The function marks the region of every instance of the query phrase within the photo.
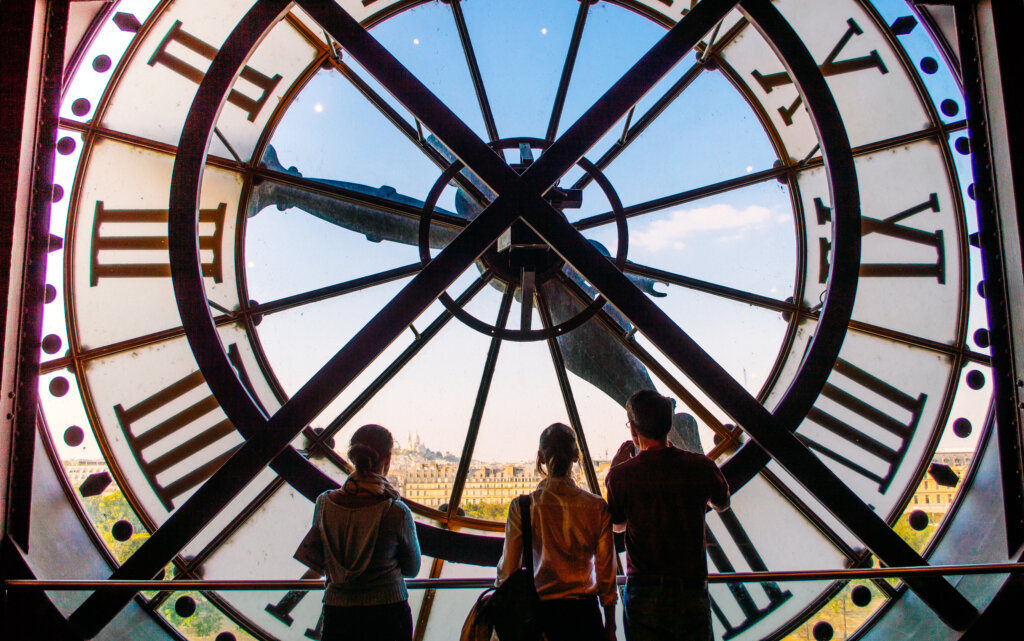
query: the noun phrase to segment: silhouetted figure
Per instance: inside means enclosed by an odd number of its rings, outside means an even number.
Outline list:
[[[554,423],[541,434],[537,459],[537,472],[545,477],[531,495],[530,511],[535,585],[540,599],[540,621],[548,641],[594,641],[615,639],[615,605],[617,598],[615,579],[614,547],[610,515],[606,503],[601,497],[579,488],[571,478],[572,465],[579,460],[579,451],[573,429],[561,423]],[[503,552],[498,568],[498,585],[518,569],[522,558],[521,518],[518,501],[514,501],[509,509]],[[599,605],[604,609],[604,623]]]
[[[704,534],[704,518],[708,503],[720,511],[729,507],[729,486],[716,464],[704,455],[676,448],[667,440],[673,424],[673,401],[652,390],[644,390],[632,395],[626,406],[632,438],[621,445],[613,460],[606,481],[608,502],[615,530],[625,532],[628,570],[624,599],[624,618],[627,641],[711,641],[712,635]]]
[[[324,600],[324,616],[323,641],[349,640],[356,641],[410,641],[412,637],[412,621],[404,578],[415,576],[420,569],[420,549],[411,512],[385,478],[390,466],[393,438],[389,431],[378,425],[364,425],[353,434],[348,455],[356,469],[341,488],[323,493],[317,498],[313,524],[319,524],[324,538],[327,584]]]

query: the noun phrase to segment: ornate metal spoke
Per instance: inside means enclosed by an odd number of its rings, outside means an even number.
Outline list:
[[[414,342],[410,345],[334,419],[328,425],[317,437],[318,443],[323,443],[330,439],[341,429],[401,371],[448,323],[453,317],[450,311],[444,310],[437,318],[420,333]],[[456,299],[457,304],[465,305],[485,287],[491,280],[490,274],[484,273]]]
[[[600,486],[589,447],[587,443],[579,413],[569,380],[564,359],[556,337],[552,337],[547,340],[549,351],[562,396],[571,425],[576,434],[577,439],[582,458],[581,464],[591,492],[601,494]],[[553,326],[551,315],[547,302],[542,291],[538,290],[536,294],[538,301],[538,309],[544,327],[549,328]]]
[[[418,262],[327,286],[306,292],[251,306],[246,311],[251,315],[263,315],[270,314],[354,292],[363,290],[402,279],[417,273],[422,269],[422,264]]]
[[[550,143],[555,139],[563,110],[568,89],[582,37],[591,2],[587,0],[580,2],[575,24],[571,37],[553,107],[545,139]]]
[[[456,515],[461,499],[467,477],[470,471],[471,462],[490,390],[502,341],[500,337],[495,336],[491,340],[480,381],[458,468],[449,499],[447,513],[448,520]],[[503,329],[507,324],[514,297],[514,288],[507,287],[502,299],[495,326]]]
[[[783,166],[753,173],[655,199],[629,206],[623,208],[623,214],[628,218],[634,217],[690,202],[740,189],[784,176],[789,170]],[[576,229],[582,231],[615,222],[615,212],[605,212],[576,221],[573,225]]]
[[[628,261],[623,271],[692,290],[711,294],[723,298],[749,304],[758,307],[784,313],[796,313],[800,307],[796,304],[725,286],[659,269],[646,266]]]
[[[451,0],[450,5],[463,50],[478,102],[490,142],[498,141],[499,137],[492,110],[489,103],[479,66],[461,7],[461,0]]]

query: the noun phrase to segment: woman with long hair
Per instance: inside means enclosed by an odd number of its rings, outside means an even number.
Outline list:
[[[412,621],[404,578],[415,576],[420,569],[420,550],[412,514],[385,477],[390,467],[393,438],[388,429],[372,424],[359,427],[352,436],[348,456],[355,469],[341,488],[320,494],[316,502],[313,522],[320,527],[323,536],[327,584],[324,600],[323,641],[355,640],[362,641],[410,641],[412,637]]]
[[[579,488],[573,480],[571,472],[580,455],[574,431],[563,423],[554,423],[541,433],[537,458],[537,472],[545,477],[531,494],[530,509],[534,579],[540,601],[540,625],[549,641],[615,640],[615,605],[617,600],[612,527],[606,502],[599,496]],[[503,553],[498,566],[498,585],[520,568],[523,551],[519,501],[513,501],[508,514]]]

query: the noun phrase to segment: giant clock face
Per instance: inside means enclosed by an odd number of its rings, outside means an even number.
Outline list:
[[[96,447],[134,516],[133,549],[111,548],[122,578],[147,578],[170,562],[177,577],[276,579],[304,576],[292,553],[311,520],[311,497],[347,476],[346,436],[361,423],[384,423],[399,439],[392,475],[424,527],[424,577],[490,576],[501,524],[487,507],[505,481],[523,492],[540,431],[554,420],[573,424],[584,448],[580,481],[599,492],[610,454],[627,435],[621,405],[633,391],[652,386],[678,399],[675,440],[718,459],[733,486],[733,508],[707,519],[712,572],[841,568],[873,561],[902,566],[922,561],[894,530],[949,424],[966,436],[988,359],[967,346],[978,329],[969,232],[957,166],[958,102],[937,100],[903,45],[921,46],[905,6],[861,0],[730,2],[421,2],[344,0],[334,4],[177,1],[118,9],[67,96],[62,133],[75,176],[52,230],[65,241],[50,282],[64,295],[47,313],[47,326],[68,352],[43,366],[56,397],[43,404],[56,440]],[[715,584],[711,586],[717,639],[779,638],[818,621],[854,587],[827,582]],[[237,638],[318,639],[319,599],[302,592],[210,593],[199,610]],[[471,590],[412,591],[419,639],[453,639],[477,592]],[[909,586],[955,626],[971,609],[944,580]],[[118,605],[94,596],[72,618],[86,629],[101,626]],[[861,622],[907,588],[864,582],[870,597]],[[161,612],[180,597],[161,592],[146,602]],[[124,51],[114,66],[99,45]],[[77,382],[77,393],[64,398],[61,380]],[[104,80],[82,98],[90,73]]]

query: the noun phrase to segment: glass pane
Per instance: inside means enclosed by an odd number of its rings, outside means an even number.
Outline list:
[[[283,485],[264,501],[228,539],[222,543],[204,563],[204,578],[245,580],[319,578],[309,576],[308,569],[292,557],[312,522],[313,504],[288,485]],[[322,594],[318,591],[292,593],[290,598],[286,592],[249,592],[225,591],[217,594],[228,604],[247,614],[253,622],[268,632],[283,638],[301,639],[306,628],[314,628],[319,618]],[[295,527],[279,527],[283,523],[294,523]],[[289,615],[293,621],[289,622],[285,614]]]
[[[298,390],[407,283],[398,282],[384,284],[371,289],[353,292],[340,297],[325,300],[266,315],[256,330],[267,358],[286,394],[290,396]]]
[[[707,523],[712,536],[708,538],[709,560],[708,566],[711,573],[829,568],[843,567],[845,560],[832,544],[774,488],[758,476],[733,495],[731,509],[723,513],[709,512]],[[718,638],[760,639],[799,611],[825,587],[819,583],[794,581],[733,584],[712,583],[709,589],[713,602],[713,622]]]
[[[635,140],[630,144],[607,170],[607,174],[624,204],[628,206],[730,179],[740,178],[752,172],[771,169],[777,157],[762,124],[743,98],[721,73],[704,72]],[[714,111],[707,107],[712,96],[715,100]],[[703,162],[699,159],[715,158],[714,162]],[[787,202],[782,211],[790,210]]]
[[[206,594],[191,591],[173,592],[159,610],[168,622],[182,635],[188,639],[214,638],[223,634],[227,634],[237,641],[248,641],[256,639],[242,627],[227,617],[212,601]]]
[[[598,3],[589,11],[585,30],[581,42],[572,82],[567,95],[558,135],[560,135],[588,109],[645,53],[664,35],[664,28],[634,13],[626,11],[608,3]],[[610,146],[603,141],[595,147],[598,155]],[[612,128],[617,136],[622,131],[622,123]],[[564,60],[564,55],[559,55],[559,61]],[[615,47],[607,46],[614,41]]]
[[[178,0],[155,18],[102,116],[104,127],[177,146],[183,125],[199,83],[220,46],[251,3],[234,1],[217,3],[215,7],[196,0]],[[259,137],[284,95],[315,56],[316,50],[286,21],[281,21],[270,31],[250,57],[235,83],[215,125],[241,159],[249,159]],[[211,153],[226,157],[232,154],[220,139],[213,139]]]
[[[826,630],[830,630],[835,641],[844,641],[851,638],[875,613],[887,603],[888,599],[876,584],[865,580],[857,580],[848,583],[810,619],[782,639],[786,641],[802,641],[813,638],[816,631],[824,636]]]
[[[99,140],[91,150],[90,165],[82,181],[73,232],[75,242],[68,260],[72,270],[77,339],[83,349],[94,348],[180,326],[180,319],[170,277],[167,238],[168,193],[174,157],[110,141]],[[200,202],[199,234],[207,297],[211,302],[228,311],[237,306],[234,257],[237,206],[243,179],[238,174],[209,166],[204,172]]]
[[[420,336],[431,336],[438,327],[444,327],[443,307],[440,302],[435,302],[412,323],[409,330],[400,335],[325,408],[312,424],[337,427],[351,426],[354,415],[386,385],[389,380],[404,367],[403,363],[415,356],[416,352],[429,342],[421,342]],[[337,446],[338,451],[347,451],[348,433],[338,437]]]
[[[456,321],[452,321],[427,343],[417,355],[368,403],[349,421],[346,436],[356,427],[368,423],[382,424],[391,430],[396,439],[396,447],[389,476],[406,497],[415,503],[435,509],[447,505],[472,414],[476,388],[479,384],[489,342],[487,338]]]
[[[929,121],[913,83],[886,39],[887,26],[883,23],[877,24],[858,2],[801,3],[790,0],[776,5],[800,36],[816,61],[823,65],[830,60],[835,65],[825,69],[828,83],[838,105],[852,144],[856,146],[927,128]],[[818,140],[807,112],[787,73],[776,59],[768,43],[751,27],[724,48],[723,55],[733,74],[763,110],[778,133],[791,161],[798,161],[814,153]],[[885,96],[884,117],[879,117],[882,106],[874,100],[881,95]]]
[[[941,149],[930,140],[912,145],[858,157],[855,162],[862,201],[862,243],[861,270],[853,319],[948,344],[954,341],[961,321],[958,313],[966,275],[961,272],[962,221],[959,199],[954,196]],[[828,279],[832,226],[831,202],[822,169],[801,172],[798,178],[808,237],[805,305],[817,306]]]
[[[629,261],[642,266],[667,271],[685,278],[692,278],[781,301],[793,295],[796,273],[796,232],[789,190],[773,180],[725,194],[631,218],[629,222]],[[671,295],[676,288],[661,285],[656,288]]]
[[[270,148],[262,161],[268,169],[286,173],[298,173],[304,177],[347,189],[403,202],[403,198],[423,201],[442,172],[420,149],[383,116],[350,82],[334,70],[324,70],[316,73],[290,106],[275,129]],[[340,213],[336,218],[342,220],[356,219],[350,223],[338,222],[341,226],[381,240],[396,240],[386,228],[360,229],[357,217],[344,218]],[[339,211],[340,204],[322,206],[326,213]],[[299,200],[294,206],[311,211]],[[388,219],[403,220],[390,213]],[[263,193],[267,188],[257,187],[257,193]],[[347,63],[356,64],[350,58]]]
[[[540,432],[553,422],[570,422],[558,386],[548,347],[544,342],[522,343],[504,342],[501,348],[488,401],[484,413],[474,454],[474,460],[500,464],[515,464],[523,469],[523,474],[532,474]]]
[[[422,638],[426,641],[446,641],[459,638],[463,624],[470,609],[480,594],[481,590],[477,588],[471,589],[451,589],[437,590],[431,604],[425,632]]]
[[[328,198],[321,202],[306,203],[307,209],[315,209],[312,216],[298,206],[281,211],[276,206],[268,206],[255,213],[251,208],[246,224],[246,275],[249,298],[262,303],[270,303],[279,299],[350,281],[419,262],[419,255],[416,246],[394,242],[372,242],[366,236],[315,216],[318,211],[326,217],[337,208],[343,212],[345,205],[337,199]],[[389,224],[395,217],[389,219],[382,214],[366,216],[366,224]],[[268,180],[260,184],[253,198],[258,201],[275,184]],[[411,230],[416,230],[418,223],[410,220]],[[279,195],[290,190],[278,190]]]
[[[400,14],[374,27],[373,34],[389,51],[453,112],[482,139],[488,140],[482,117],[450,7],[443,4],[425,3],[420,6]],[[480,55],[482,42],[476,37],[477,55]],[[469,11],[468,4],[463,11]]]
[[[169,513],[183,504],[199,484],[209,477],[241,442],[242,438],[227,421],[200,374],[185,339],[181,338],[87,362],[85,384],[101,432],[97,435],[149,519],[158,524],[164,521]],[[254,479],[206,529],[207,533],[194,539],[187,548],[193,554],[200,549],[269,483],[272,473],[266,471]]]
[[[530,135],[543,137],[551,116],[551,111],[573,29],[579,5],[540,0],[512,3],[464,3],[463,11],[499,134],[503,137]],[[508,52],[515,52],[516,64],[509,65]],[[530,99],[523,104],[521,95],[529,95]]]

